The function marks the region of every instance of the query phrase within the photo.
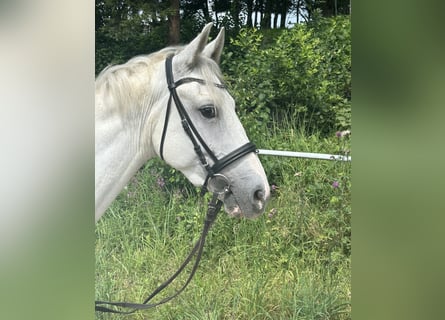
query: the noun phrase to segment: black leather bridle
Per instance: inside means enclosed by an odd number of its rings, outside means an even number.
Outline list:
[[[252,152],[256,152],[256,147],[253,143],[249,142],[234,150],[219,160],[214,153],[205,142],[194,125],[179,97],[176,89],[181,85],[186,83],[195,82],[202,84],[207,84],[204,80],[192,77],[188,77],[175,81],[174,80],[172,69],[172,62],[173,56],[167,57],[165,65],[166,71],[167,84],[170,91],[170,96],[168,101],[160,147],[160,156],[164,161],[163,152],[165,138],[168,126],[172,100],[174,100],[175,104],[181,120],[182,126],[193,144],[195,152],[199,158],[201,163],[207,171],[207,175],[203,187],[206,188],[209,179],[216,174],[220,172],[226,167],[239,159]],[[210,166],[201,148],[201,145],[213,162],[214,165]],[[213,85],[224,90],[226,88],[224,84],[213,83]]]
[[[230,183],[229,179],[220,173],[223,169],[239,159],[252,152],[256,152],[256,147],[253,143],[248,142],[219,159],[216,156],[206,143],[193,124],[177,93],[176,88],[185,83],[195,82],[205,85],[205,81],[197,78],[189,77],[174,81],[172,69],[172,63],[173,55],[167,57],[165,64],[167,83],[170,92],[161,140],[160,147],[160,156],[164,161],[163,150],[168,126],[172,100],[174,100],[183,128],[193,144],[195,152],[207,172],[207,176],[203,185],[202,190],[204,194],[208,188],[213,194],[212,199],[208,205],[208,209],[201,236],[184,262],[175,273],[166,281],[162,284],[147,298],[141,303],[95,301],[95,311],[125,314],[130,314],[136,311],[154,307],[170,301],[181,293],[191,281],[198,267],[201,258],[206,237],[223,203],[218,198],[223,197],[226,193],[230,192]],[[191,260],[196,253],[196,258],[191,272],[185,284],[171,296],[167,297],[156,303],[148,303],[151,299],[168,286],[181,273]],[[201,146],[203,147],[207,154],[213,161],[212,165],[209,164]],[[127,311],[119,310],[114,308],[106,307],[104,305],[122,308],[130,308],[133,310]],[[215,86],[222,89],[227,88],[222,84],[213,83]]]

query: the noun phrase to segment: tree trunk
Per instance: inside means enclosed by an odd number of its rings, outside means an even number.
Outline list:
[[[170,0],[170,11],[168,16],[169,30],[169,45],[174,45],[179,44],[180,40],[180,25],[179,4],[179,0]]]
[[[286,24],[287,14],[290,8],[291,4],[291,2],[286,2],[286,4],[283,4],[280,9],[281,20],[280,21],[280,28],[285,28],[286,26]]]
[[[296,6],[296,15],[297,13],[296,20],[296,24],[299,24],[300,13],[301,1],[302,0],[298,0]]]
[[[218,13],[219,12],[215,11],[215,19],[216,29],[219,29],[219,24]]]
[[[232,15],[235,27],[235,30],[237,30],[241,27],[240,25],[240,21],[239,17],[241,9],[241,7],[240,0],[233,0],[232,3],[231,9],[232,13]]]
[[[263,6],[264,0],[257,0],[256,14],[255,17],[255,27],[257,27],[260,23],[263,17]]]
[[[271,0],[266,0],[265,3],[264,9],[262,8],[261,14],[262,12],[261,19],[261,27],[265,29],[270,29],[271,27],[271,18],[272,4]]]
[[[247,26],[249,27],[253,27],[252,17],[253,11],[253,1],[255,0],[248,0],[246,1],[247,11]]]
[[[275,12],[274,15],[273,24],[273,28],[276,29],[277,29],[278,23],[278,18],[279,14]]]
[[[285,12],[281,14],[280,28],[285,28],[286,26],[287,12]]]
[[[211,22],[211,18],[209,12],[209,10],[208,1],[206,0],[204,1],[203,2],[203,7],[204,15],[206,22]]]
[[[271,27],[271,16],[270,12],[265,12],[263,16],[262,17],[261,24],[261,28],[266,29],[270,29]]]

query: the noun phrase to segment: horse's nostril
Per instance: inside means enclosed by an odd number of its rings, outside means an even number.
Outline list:
[[[262,190],[257,190],[254,195],[255,199],[258,200],[264,200],[264,191]]]

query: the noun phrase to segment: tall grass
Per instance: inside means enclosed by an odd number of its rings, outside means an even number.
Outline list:
[[[162,306],[128,316],[95,313],[99,319],[351,319],[351,279],[350,274],[351,240],[351,163],[262,156],[262,162],[273,188],[272,197],[265,214],[256,220],[232,219],[221,213],[209,234],[200,267],[189,287],[176,299]],[[96,226],[96,299],[104,300],[140,302],[177,269],[198,237],[206,209],[206,199],[199,199],[194,189],[156,159],[143,168],[119,196]],[[258,147],[265,148],[326,153],[340,153],[351,147],[348,137],[335,137],[323,138],[316,134],[308,135],[293,127],[291,122],[284,120],[281,125],[270,128],[269,134],[254,139]],[[177,288],[185,281],[186,274],[175,281]],[[166,295],[173,290],[167,289]]]

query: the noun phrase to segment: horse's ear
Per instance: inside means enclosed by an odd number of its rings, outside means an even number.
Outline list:
[[[225,32],[224,27],[222,27],[217,37],[205,47],[202,54],[214,60],[215,62],[219,64],[222,51],[224,46]]]
[[[213,23],[208,23],[203,29],[201,33],[191,42],[187,45],[185,47],[175,58],[176,61],[184,64],[190,68],[194,66],[197,58],[203,51],[208,41],[209,33]]]

